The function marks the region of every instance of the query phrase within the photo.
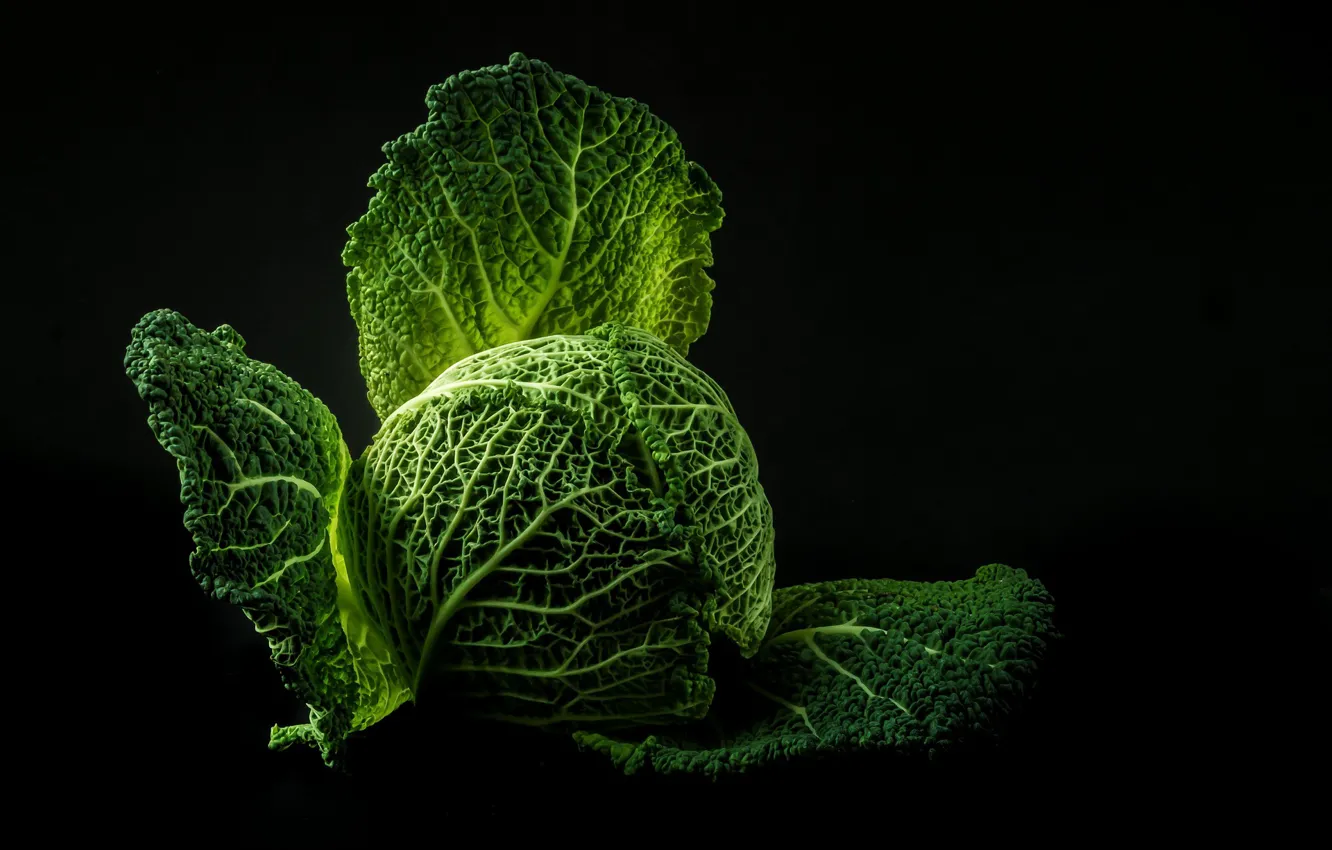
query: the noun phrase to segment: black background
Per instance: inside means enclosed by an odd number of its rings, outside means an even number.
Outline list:
[[[718,3],[638,8],[550,5],[542,17],[513,15],[510,4],[365,9],[350,17],[149,16],[17,22],[12,33],[32,44],[7,56],[15,152],[9,155],[12,357],[21,379],[5,420],[19,499],[36,508],[11,533],[14,572],[35,589],[17,594],[14,699],[27,720],[12,745],[37,756],[25,790],[49,801],[70,800],[107,835],[340,843],[416,834],[441,842],[472,828],[551,830],[574,840],[615,811],[637,818],[641,836],[672,836],[705,819],[784,822],[831,839],[830,824],[861,828],[1016,810],[1170,812],[1209,772],[1273,747],[1305,768],[1326,727],[1300,695],[1326,675],[1327,599],[1305,591],[1327,583],[1327,434],[1332,114],[1321,60],[1327,34],[1278,4],[988,12],[950,7],[933,16],[825,5],[730,15]],[[713,238],[717,287],[711,327],[689,356],[727,390],[755,444],[776,522],[779,584],[858,575],[930,580],[961,578],[996,560],[1028,570],[1054,592],[1063,639],[1040,696],[1006,747],[940,766],[877,760],[795,767],[720,785],[629,780],[564,743],[458,721],[422,723],[406,708],[365,735],[354,777],[331,774],[311,751],[267,752],[267,727],[301,719],[241,613],[205,597],[190,578],[173,462],[155,443],[120,363],[131,326],[147,310],[170,306],[206,329],[228,321],[246,337],[249,356],[275,364],[328,404],[357,454],[377,429],[360,377],[340,258],[347,225],[364,213],[382,144],[422,123],[426,88],[458,71],[504,62],[517,49],[614,94],[648,102],[723,189],[726,221]],[[48,830],[79,830],[88,822],[42,814]],[[1325,667],[1300,666],[1312,645]]]

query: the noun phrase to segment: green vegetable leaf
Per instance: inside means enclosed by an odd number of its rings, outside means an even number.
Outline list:
[[[227,324],[205,333],[176,312],[161,310],[146,314],[133,330],[123,365],[149,410],[148,423],[155,437],[177,462],[185,526],[196,544],[189,568],[206,593],[239,606],[266,640],[286,686],[311,708],[310,724],[272,730],[271,743],[277,748],[299,739],[313,743],[332,763],[345,735],[383,715],[404,698],[365,652],[353,653],[343,628],[348,614],[339,612],[335,525],[349,458],[335,419],[319,400],[273,367],[246,357],[243,338]]]
[[[757,649],[769,620],[773,567],[771,510],[759,482],[754,452],[722,390],[666,344],[637,329],[611,325],[580,336],[552,336],[502,346],[457,363],[386,421],[370,450],[352,466],[345,519],[347,536],[360,542],[345,558],[352,585],[363,590],[366,610],[394,645],[423,705],[433,694],[460,700],[474,713],[527,725],[672,723],[704,716],[715,689],[706,664],[713,635],[730,636],[747,655]]]
[[[713,263],[709,234],[722,224],[721,192],[701,166],[687,160],[674,130],[636,101],[612,96],[515,52],[507,64],[459,74],[429,89],[427,123],[383,147],[389,159],[369,180],[376,192],[365,215],[348,228],[350,239],[343,252],[349,301],[360,335],[360,362],[371,404],[382,419],[415,396],[451,364],[478,351],[524,339],[581,332],[612,320],[648,331],[683,354],[708,328],[713,282],[704,271]]]
[[[1042,584],[1010,566],[994,564],[981,567],[974,578],[951,583],[853,579],[782,588],[774,592],[772,621],[763,646],[744,670],[743,681],[727,683],[745,696],[714,705],[713,725],[679,734],[656,733],[633,742],[586,729],[573,734],[578,744],[604,753],[629,774],[645,767],[664,773],[686,772],[713,775],[741,772],[779,760],[870,750],[936,755],[952,747],[1001,734],[1004,723],[1029,694],[1053,632],[1052,601]]]

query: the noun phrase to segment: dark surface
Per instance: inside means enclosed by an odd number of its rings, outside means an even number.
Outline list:
[[[1311,22],[1264,3],[1261,10],[971,16],[876,21],[820,5],[822,15],[721,20],[711,6],[657,8],[654,18],[616,23],[621,12],[566,12],[543,20],[363,10],[361,18],[82,19],[77,32],[35,20],[10,56],[11,361],[21,374],[5,418],[15,497],[38,507],[14,528],[19,710],[33,718],[14,746],[37,757],[26,791],[70,815],[82,813],[108,837],[232,838],[258,844],[455,839],[462,829],[544,831],[580,842],[612,811],[636,819],[642,837],[683,835],[701,819],[795,824],[836,841],[834,826],[938,825],[1018,807],[1072,815],[1084,807],[1120,816],[1174,811],[1183,791],[1272,747],[1306,771],[1326,727],[1301,699],[1319,669],[1326,671],[1331,111]],[[727,217],[714,239],[715,308],[710,332],[690,352],[727,391],[751,435],[775,514],[782,585],[856,575],[925,580],[962,578],[1000,561],[1039,577],[1055,597],[1065,635],[1042,692],[1005,747],[931,765],[871,760],[784,769],[725,785],[629,781],[563,742],[444,718],[425,721],[406,709],[365,735],[357,745],[357,775],[334,776],[307,750],[265,750],[268,726],[301,719],[240,611],[206,598],[188,572],[175,469],[146,426],[121,360],[130,329],[146,310],[170,306],[205,328],[232,323],[248,349],[314,391],[337,415],[354,454],[376,429],[357,366],[340,256],[346,226],[363,213],[382,144],[421,123],[427,86],[520,50],[614,94],[646,101],[720,185]],[[47,830],[80,831],[87,822],[43,815]]]

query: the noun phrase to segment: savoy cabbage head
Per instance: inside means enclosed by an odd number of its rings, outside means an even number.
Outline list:
[[[227,325],[208,333],[169,309],[149,312],[134,329],[124,366],[148,407],[151,432],[177,462],[186,527],[197,543],[190,567],[205,592],[239,606],[267,639],[286,686],[310,708],[309,723],[272,729],[272,747],[305,741],[339,764],[347,738],[411,701],[458,705],[478,716],[566,731],[625,768],[717,774],[801,755],[861,749],[937,750],[993,732],[1025,695],[1051,632],[1049,595],[1022,571],[991,564],[964,582],[920,583],[854,579],[775,589],[774,523],[752,446],[722,388],[685,358],[707,326],[711,294],[709,233],[721,223],[720,193],[701,167],[687,160],[673,131],[638,102],[612,97],[516,53],[507,64],[458,75],[430,91],[428,123],[388,145],[368,213],[349,228],[347,294],[360,334],[361,368],[382,428],[355,461],[328,409],[288,376],[245,355],[242,336]],[[720,730],[712,707],[719,688],[755,696],[739,727]],[[732,644],[743,665],[719,680],[711,660],[719,641]]]

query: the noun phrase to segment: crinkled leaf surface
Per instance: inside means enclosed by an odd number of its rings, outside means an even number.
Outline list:
[[[360,361],[371,404],[382,419],[423,390],[451,364],[475,352],[514,341],[551,335],[581,333],[604,322],[619,321],[648,331],[682,353],[707,330],[713,283],[704,270],[713,263],[709,234],[722,224],[721,193],[702,167],[688,160],[675,132],[643,104],[610,95],[516,53],[507,64],[459,74],[429,90],[427,122],[384,147],[388,160],[370,179],[376,192],[365,215],[350,227],[344,254],[349,302],[360,333]]]
[[[748,692],[749,704],[731,714],[731,726],[706,736],[656,734],[637,741],[615,739],[592,730],[574,734],[581,744],[605,753],[629,774],[645,767],[664,773],[688,772],[715,775],[743,771],[777,761],[865,750],[935,754],[962,743],[993,736],[1030,693],[1053,631],[1052,601],[1042,584],[1010,566],[994,564],[981,567],[974,578],[952,583],[854,579],[780,588],[774,594],[772,623],[763,646],[745,668],[742,680],[725,684]]]
[[[436,682],[444,695],[466,698],[477,713],[531,725],[660,722],[703,716],[715,688],[706,674],[710,632],[725,635],[750,653],[759,645],[769,618],[773,572],[771,511],[760,484],[753,449],[721,389],[667,345],[642,331],[609,325],[582,336],[552,336],[486,351],[450,367],[423,394],[392,414],[371,448],[352,467],[347,516],[361,545],[346,561],[365,608],[388,636],[424,696]]]
[[[334,417],[318,399],[272,366],[246,357],[241,336],[226,324],[211,333],[202,331],[173,310],[149,312],[135,327],[125,357],[125,371],[150,409],[148,424],[158,441],[177,462],[185,524],[197,546],[190,558],[191,571],[206,593],[239,606],[267,641],[286,686],[311,708],[311,724],[273,729],[272,742],[278,747],[299,739],[317,745],[331,762],[346,734],[371,723],[403,701],[405,693],[375,661],[364,640],[350,647],[338,601],[346,593],[335,566],[335,528],[343,482],[350,460]]]

